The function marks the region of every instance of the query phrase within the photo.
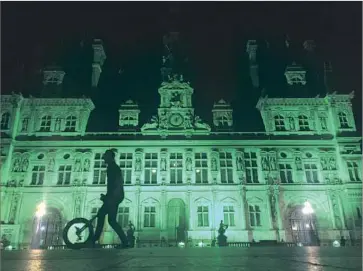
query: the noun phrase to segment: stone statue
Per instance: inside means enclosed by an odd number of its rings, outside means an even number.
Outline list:
[[[300,157],[296,157],[295,159],[295,163],[297,168],[297,170],[302,170],[302,162]]]
[[[24,120],[23,118],[22,125],[21,131],[23,132],[26,132],[28,130],[28,126],[29,120],[30,119],[26,118]]]
[[[141,160],[138,156],[138,158],[136,158],[135,167],[135,171],[141,171]]]
[[[271,213],[273,222],[275,223],[277,218],[276,200],[276,197],[272,191],[271,198]]]
[[[75,210],[74,215],[75,217],[79,217],[81,214],[81,195],[76,195],[75,202]]]
[[[161,160],[161,171],[166,171],[166,160],[167,159],[163,158]]]
[[[201,129],[205,129],[209,130],[210,128],[211,127],[207,124],[202,122],[202,121],[199,116],[196,116],[194,122],[194,126],[197,128]]]
[[[29,165],[29,160],[26,158],[25,158],[22,163],[22,172],[27,172]]]
[[[186,160],[186,171],[192,171],[192,161],[190,157],[187,157]]]
[[[327,122],[325,117],[321,117],[320,119],[321,127],[322,130],[327,130]]]
[[[23,179],[19,181],[18,185],[19,187],[23,187],[24,180]]]
[[[289,117],[289,120],[290,130],[295,130],[295,121],[293,117]]]
[[[162,128],[168,128],[168,122],[167,117],[165,112],[162,112],[160,116],[160,120],[159,127]]]
[[[14,162],[12,170],[14,172],[20,172],[21,170],[20,165],[20,161],[18,158],[14,160]]]
[[[211,170],[213,171],[217,171],[217,163],[216,158],[212,158],[211,163]]]
[[[76,172],[80,172],[81,170],[81,160],[80,159],[76,159],[75,164],[74,172],[75,171]]]
[[[135,245],[135,238],[134,234],[135,230],[135,226],[133,225],[131,221],[129,221],[127,233],[126,233],[128,241],[130,247],[134,247]]]
[[[14,223],[15,223],[16,215],[18,204],[19,198],[19,194],[15,194],[13,199],[12,202],[8,221]]]
[[[267,157],[262,157],[262,167],[264,171],[270,170],[269,169],[269,167]]]
[[[83,172],[84,171],[85,172],[89,172],[90,168],[90,159],[86,158],[84,162]]]
[[[48,171],[49,171],[53,172],[54,170],[55,165],[55,161],[54,158],[51,158],[48,165]]]
[[[242,157],[240,156],[239,155],[236,159],[237,172],[238,171],[243,171],[244,167]]]
[[[319,160],[321,160],[321,166],[323,170],[326,170],[327,168],[327,161],[325,157],[323,157]]]
[[[224,220],[221,220],[220,225],[218,231],[219,234],[217,238],[218,242],[218,244],[220,247],[223,246],[227,246],[227,237],[225,235],[226,230],[228,229],[228,225],[224,224],[223,221]]]
[[[331,157],[329,160],[329,170],[335,170],[336,168],[336,161],[334,157]]]
[[[190,113],[188,113],[185,115],[184,122],[184,128],[187,129],[192,128],[192,124],[191,121],[192,117]]]
[[[274,171],[275,169],[276,171],[276,159],[275,157],[271,157],[270,155],[269,160],[269,166],[270,170]]]
[[[57,118],[55,122],[55,131],[60,131],[61,129],[61,119],[59,118]]]

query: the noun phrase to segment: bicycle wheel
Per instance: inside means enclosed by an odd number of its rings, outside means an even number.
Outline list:
[[[80,249],[88,246],[88,245],[92,240],[94,233],[93,226],[90,221],[84,218],[76,218],[68,222],[63,231],[63,239],[67,247],[73,249]]]

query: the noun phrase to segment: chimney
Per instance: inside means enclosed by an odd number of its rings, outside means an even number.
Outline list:
[[[94,39],[92,46],[93,50],[93,54],[92,73],[92,87],[97,87],[98,85],[99,79],[102,72],[102,69],[106,56],[103,46],[103,44],[102,40],[98,39]]]
[[[57,66],[49,66],[43,70],[43,88],[41,96],[50,98],[51,97],[57,98],[61,97],[62,91],[63,81],[65,74],[65,73],[61,67]]]
[[[259,86],[259,77],[258,68],[259,70],[258,64],[256,58],[258,46],[256,40],[248,40],[247,45],[246,51],[249,55],[249,61],[250,71],[250,75],[253,87],[258,88]]]

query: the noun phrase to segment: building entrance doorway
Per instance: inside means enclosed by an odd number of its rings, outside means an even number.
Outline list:
[[[48,208],[45,215],[41,217],[34,217],[33,222],[33,228],[31,246],[32,249],[37,249],[48,246],[55,245],[62,245],[62,219],[59,210],[52,208]]]
[[[290,218],[290,224],[291,228],[290,229],[292,234],[293,242],[300,243],[305,246],[315,246],[319,245],[319,241],[318,234],[316,226],[316,218],[314,214],[304,214],[302,210],[304,206],[299,206],[291,213]]]
[[[169,201],[167,211],[167,222],[168,240],[170,241],[174,240],[177,242],[186,241],[186,229],[187,231],[186,224],[187,226],[186,217],[186,213],[184,201],[181,199],[173,199]]]

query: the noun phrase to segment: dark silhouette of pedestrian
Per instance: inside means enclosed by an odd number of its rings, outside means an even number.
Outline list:
[[[340,243],[341,246],[345,246],[346,242],[346,238],[345,240],[344,236],[341,236]]]
[[[115,162],[115,152],[112,150],[108,150],[104,153],[103,158],[107,166],[107,191],[106,195],[101,194],[101,200],[104,202],[98,213],[97,225],[94,237],[93,244],[95,244],[99,239],[101,235],[104,226],[105,216],[108,215],[108,220],[109,224],[114,230],[117,234],[120,239],[122,245],[117,248],[125,248],[129,247],[127,238],[122,228],[119,224],[116,219],[119,205],[124,199],[124,190],[122,176],[121,171],[119,167]]]

